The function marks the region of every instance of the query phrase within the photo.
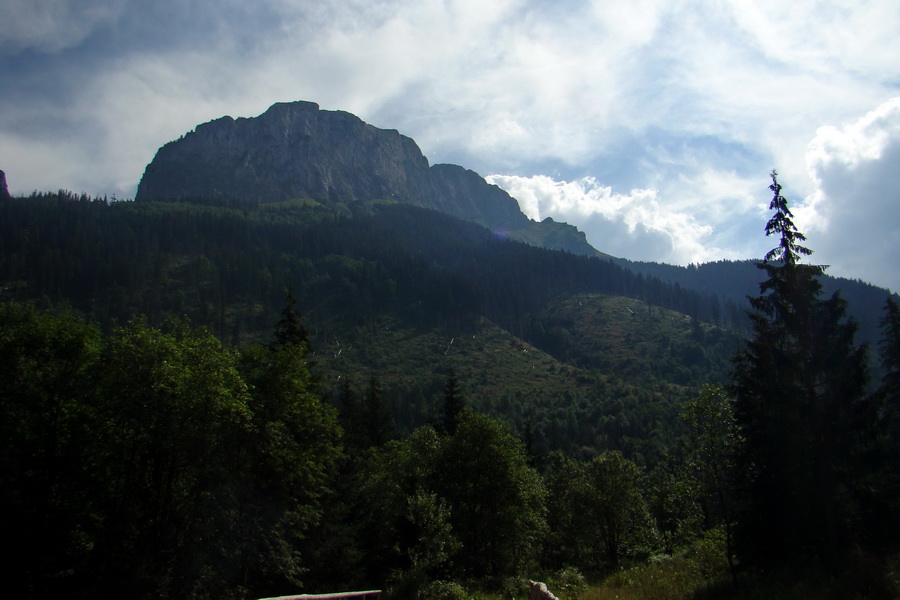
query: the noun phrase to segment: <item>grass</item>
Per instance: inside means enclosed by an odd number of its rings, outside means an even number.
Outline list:
[[[626,568],[609,576],[579,596],[579,600],[679,600],[693,598],[699,591],[714,588],[730,588],[730,576],[724,554],[724,542],[719,532],[712,531],[683,552],[673,557],[664,556],[655,558],[646,563]]]
[[[736,588],[733,584],[725,562],[720,540],[713,533],[676,556],[655,558],[648,562],[627,567],[594,582],[578,595],[567,595],[550,586],[550,590],[561,600],[892,600],[900,598],[900,554],[884,560],[860,553],[850,557],[837,570],[814,567],[793,566],[774,573],[741,575]],[[478,600],[510,600],[498,594],[473,593],[468,596]]]
[[[674,559],[667,561],[642,565],[621,571],[594,585],[579,596],[577,600],[862,600],[896,599],[900,590],[896,567],[886,573],[882,565],[866,561],[850,563],[835,571],[797,568],[774,574],[742,576],[736,588],[725,571],[714,575],[702,573],[692,561],[684,559]]]

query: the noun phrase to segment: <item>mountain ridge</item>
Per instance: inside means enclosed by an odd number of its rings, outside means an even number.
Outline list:
[[[349,112],[323,110],[311,101],[276,103],[258,117],[222,117],[196,126],[192,132],[162,146],[145,169],[134,200],[202,201],[231,205],[257,205],[306,197],[339,209],[357,203],[390,200],[438,211],[479,224],[496,233],[539,246],[590,256],[605,256],[588,243],[584,234],[569,224],[535,222],[522,213],[516,200],[502,189],[485,181],[478,173],[457,165],[443,164],[430,165],[414,140],[392,129],[378,129]]]

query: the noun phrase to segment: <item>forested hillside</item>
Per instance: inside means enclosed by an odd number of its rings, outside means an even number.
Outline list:
[[[265,340],[291,288],[310,334],[317,367],[326,388],[345,376],[361,387],[372,373],[384,380],[385,392],[401,427],[407,431],[427,421],[447,368],[456,367],[466,391],[483,408],[520,427],[534,427],[542,449],[596,447],[598,439],[626,437],[641,445],[650,431],[662,429],[670,441],[676,425],[674,402],[705,381],[724,381],[736,338],[711,326],[743,326],[738,306],[722,307],[717,297],[636,275],[607,260],[545,250],[499,238],[487,230],[429,210],[395,204],[357,204],[352,216],[341,215],[308,200],[240,209],[173,203],[111,203],[61,194],[6,201],[1,208],[0,274],[4,299],[36,301],[43,306],[71,305],[106,328],[140,314],[156,327],[169,318],[188,317],[194,324],[206,326],[228,345]],[[609,414],[644,412],[659,402],[669,407],[651,422],[632,413],[626,431],[608,432],[583,415],[595,412],[600,401],[616,404]],[[476,355],[491,351],[495,355],[479,366]],[[528,377],[511,376],[516,366],[529,371]],[[658,447],[651,453],[658,457],[666,448]],[[612,446],[625,450],[625,441]]]
[[[766,275],[757,267],[759,260],[719,261],[683,267],[658,263],[638,262],[616,259],[616,263],[635,273],[701,292],[715,294],[724,303],[730,305],[734,303],[743,306],[747,298],[755,295]],[[863,281],[829,276],[824,273],[820,278],[824,295],[829,296],[837,292],[848,301],[850,312],[859,324],[858,341],[873,344],[879,339],[879,320],[887,290]],[[896,300],[898,295],[891,294]]]
[[[517,597],[525,578],[549,578],[558,590],[572,590],[635,565],[661,565],[722,596],[799,572],[831,597],[893,597],[889,562],[899,546],[897,435],[898,308],[885,292],[874,318],[876,346],[859,346],[852,302],[822,293],[819,269],[798,262],[803,251],[773,175],[776,232],[782,235],[746,305],[713,287],[676,280],[631,271],[618,262],[529,246],[432,210],[388,202],[351,202],[336,210],[309,199],[236,208],[195,203],[111,202],[63,192],[0,200],[0,355],[2,436],[0,527],[17,553],[9,565],[15,596],[246,598],[356,588],[384,588],[392,598],[463,598],[470,589]]]

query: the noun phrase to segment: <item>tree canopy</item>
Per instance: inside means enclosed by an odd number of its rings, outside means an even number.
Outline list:
[[[335,412],[309,391],[309,375],[298,353],[279,350],[248,351],[241,359],[209,333],[179,322],[157,330],[136,319],[104,336],[95,326],[69,314],[42,313],[21,304],[0,304],[0,368],[4,383],[0,397],[3,451],[0,478],[4,491],[0,525],[9,544],[14,544],[20,575],[9,582],[22,597],[43,597],[53,594],[146,597],[214,595],[237,588],[264,589],[269,581],[295,577],[300,573],[296,542],[317,519],[325,476],[338,455],[338,431]]]

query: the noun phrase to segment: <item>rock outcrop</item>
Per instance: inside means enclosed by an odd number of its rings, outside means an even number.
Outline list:
[[[198,126],[190,133],[161,147],[146,169],[138,188],[135,200],[192,200],[232,205],[268,203],[307,197],[333,206],[378,200],[389,200],[434,209],[542,246],[544,226],[525,217],[516,200],[498,187],[487,183],[480,175],[455,165],[430,165],[415,142],[395,130],[379,129],[346,112],[321,110],[315,102],[276,103],[259,117],[234,119],[226,116]],[[581,254],[597,254],[573,226],[570,239],[560,247]],[[552,235],[559,237],[559,223]]]
[[[456,165],[440,164],[430,167],[430,173],[436,192],[433,202],[433,208],[462,219],[477,222],[495,231],[502,230],[506,231],[527,228],[533,222],[522,213],[516,200],[498,186],[489,184],[475,172]]]
[[[0,169],[0,200],[7,199],[11,198],[8,188],[5,172]]]
[[[327,202],[342,202],[394,198],[402,202],[417,204],[433,194],[428,177],[428,164],[415,142],[395,131],[380,130],[345,112],[319,110],[318,105],[308,102],[276,103],[259,117],[234,119],[227,116],[201,125],[180,139],[162,146],[146,169],[137,191],[136,199],[180,200],[201,198],[208,201],[257,204],[296,198],[311,198]]]

